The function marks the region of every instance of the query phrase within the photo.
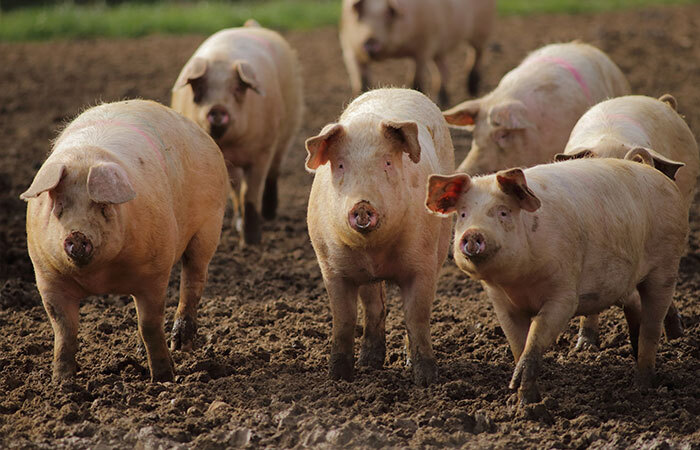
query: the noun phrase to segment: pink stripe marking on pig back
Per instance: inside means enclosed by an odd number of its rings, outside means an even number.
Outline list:
[[[625,122],[638,130],[646,140],[646,145],[651,145],[649,137],[646,131],[640,123],[634,119],[624,114],[616,113],[614,114],[606,114],[606,117],[612,121],[620,121]]]
[[[592,103],[592,97],[589,89],[586,83],[581,74],[572,64],[565,60],[561,58],[546,56],[540,56],[531,59],[530,62],[547,62],[555,64],[569,71],[579,84],[581,88],[589,103]]]
[[[80,124],[80,126],[70,131],[75,131],[95,125],[101,125],[118,126],[130,129],[145,139],[154,151],[163,171],[167,173],[167,168],[165,159],[161,149],[160,149],[149,135],[139,128],[131,124],[117,120],[101,120],[97,121],[91,121],[84,124]]]
[[[253,34],[249,34],[245,36],[255,41],[264,45],[268,50],[272,51],[272,46],[270,42],[263,38],[259,36],[257,36]]]

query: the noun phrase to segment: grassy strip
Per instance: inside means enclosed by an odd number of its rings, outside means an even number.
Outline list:
[[[169,33],[176,34],[195,33],[210,34],[219,29],[240,25],[248,18],[255,17],[262,25],[277,29],[304,29],[337,24],[341,0],[245,0],[225,3],[215,0],[211,2],[183,3],[166,2],[151,4],[127,3],[114,7],[101,5],[91,6],[80,6],[69,3],[43,8],[29,8],[0,13],[0,41],[40,40],[54,38],[82,38],[99,36],[118,37],[134,37],[152,33]],[[568,13],[595,12],[662,4],[679,4],[700,3],[700,0],[498,0],[500,15],[517,15],[539,13]]]

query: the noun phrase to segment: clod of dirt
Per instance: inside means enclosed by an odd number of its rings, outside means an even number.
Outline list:
[[[0,291],[0,308],[6,309],[23,310],[33,308],[37,306],[41,306],[41,299],[34,284],[16,278],[7,280]]]

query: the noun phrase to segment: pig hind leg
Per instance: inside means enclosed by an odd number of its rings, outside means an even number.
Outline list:
[[[331,351],[329,365],[329,375],[332,380],[342,379],[350,381],[353,379],[354,355],[353,349],[355,328],[357,317],[357,308],[358,286],[347,280],[340,278],[327,279],[323,277],[329,295],[332,318],[332,330]]]
[[[206,281],[209,263],[216,249],[219,239],[221,221],[212,221],[209,227],[198,232],[190,241],[182,257],[182,267],[180,285],[180,298],[171,335],[171,350],[192,351],[197,329],[197,309]]]
[[[386,354],[385,331],[386,307],[386,295],[384,283],[374,283],[376,284],[366,285],[359,288],[359,296],[363,305],[364,315],[364,329],[359,360],[359,365],[372,367],[377,369],[382,368]]]
[[[435,293],[435,274],[431,276],[415,277],[411,282],[400,286],[402,295],[404,316],[407,330],[408,354],[412,368],[415,385],[425,387],[437,381],[437,366],[431,343],[430,330],[430,318],[431,308]]]
[[[154,285],[158,287],[140,293],[134,296],[137,312],[139,333],[146,349],[152,382],[163,381],[172,381],[174,377],[174,365],[166,343],[164,327],[165,292],[167,287],[168,276],[157,284],[143,283],[150,286]]]
[[[585,349],[594,350],[599,348],[599,338],[598,334],[599,324],[599,315],[597,314],[590,315],[581,317],[578,338],[575,348],[575,351],[581,351]]]

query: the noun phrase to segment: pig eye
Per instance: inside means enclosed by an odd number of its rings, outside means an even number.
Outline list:
[[[106,220],[109,220],[109,205],[105,204],[99,204],[99,207],[101,212],[103,216]]]
[[[464,212],[462,212],[461,215],[462,218],[465,218],[466,217],[466,213]]]
[[[338,166],[339,169],[343,169],[344,167],[343,163],[340,163]]]
[[[54,203],[53,212],[55,214],[56,218],[60,219],[62,215],[63,210],[63,206],[62,202],[58,201]]]
[[[387,167],[390,166],[391,166],[391,161],[386,161],[386,163],[385,163]]]

